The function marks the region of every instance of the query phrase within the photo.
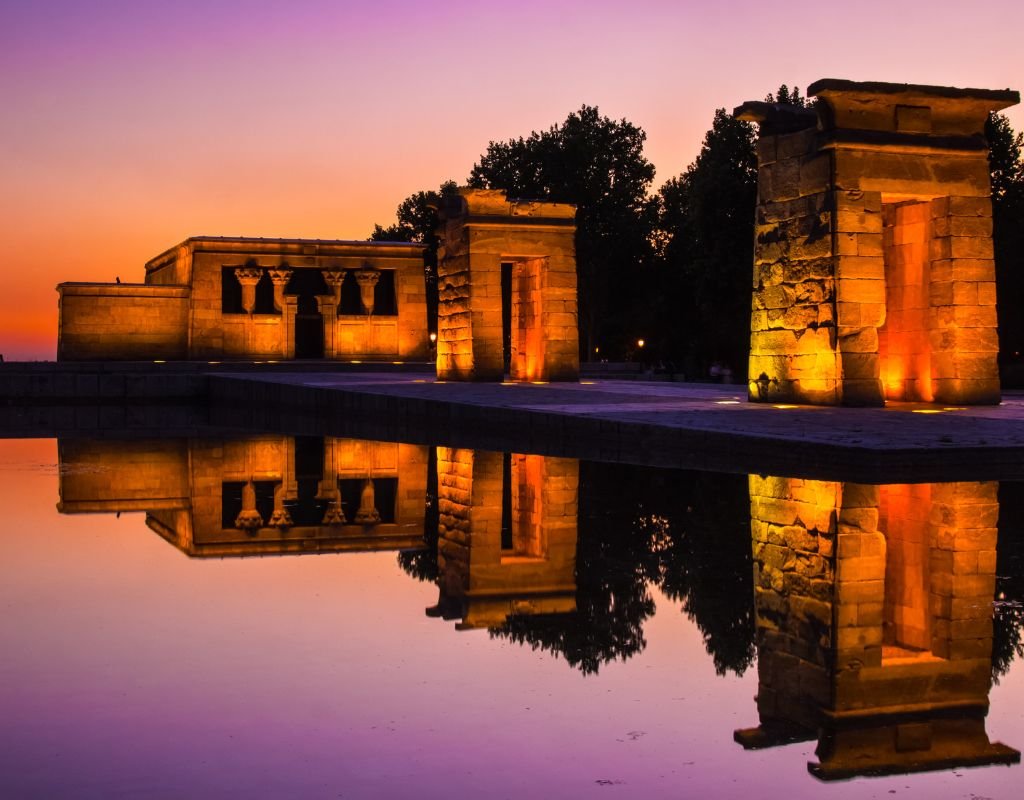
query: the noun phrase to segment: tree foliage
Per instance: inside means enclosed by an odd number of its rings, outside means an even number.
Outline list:
[[[1006,116],[992,113],[987,121],[985,131],[989,144],[990,168],[992,180],[993,232],[997,285],[997,295],[1001,354],[1004,362],[1022,362],[1020,354],[1024,352],[1024,315],[1020,312],[1024,302],[1024,134],[1014,132]]]
[[[504,189],[510,196],[576,204],[576,248],[581,351],[588,358],[599,345],[604,353],[623,353],[628,342],[636,338],[638,318],[645,316],[642,300],[651,287],[650,272],[653,251],[651,237],[655,209],[648,195],[654,176],[654,166],[643,156],[644,131],[626,120],[614,120],[601,115],[597,107],[585,106],[569,115],[563,123],[526,137],[491,143],[472,170],[468,182],[471,187]]]
[[[666,295],[659,327],[665,339],[665,349],[686,359],[687,374],[705,374],[711,361],[722,361],[742,376],[748,351],[754,209],[757,191],[757,171],[754,127],[718,108],[699,155],[683,174],[664,183],[658,194],[659,207],[658,230]]]
[[[437,196],[457,193],[457,185],[453,180],[442,182],[437,193],[420,191],[409,196],[398,205],[396,212],[396,222],[386,227],[376,224],[369,238],[373,242],[408,242],[425,244],[424,266],[427,300],[428,325],[434,327],[438,303],[437,272],[437,253],[439,242],[437,231],[439,222],[436,210],[432,204]]]

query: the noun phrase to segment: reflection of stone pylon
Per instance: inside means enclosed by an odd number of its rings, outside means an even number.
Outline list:
[[[292,527],[293,521],[288,511],[282,507],[274,510],[268,522],[268,527],[275,527],[283,530]]]
[[[256,508],[255,488],[251,480],[243,486],[242,493],[242,509],[236,517],[235,522],[235,527],[248,532],[253,533],[263,526],[263,520],[261,515]]]
[[[375,494],[374,485],[372,479],[366,479],[360,495],[360,506],[355,515],[355,523],[365,525],[371,525],[379,523],[381,519],[380,513],[375,506]]]
[[[343,525],[347,521],[342,509],[339,501],[331,501],[326,508],[322,523],[325,525],[336,526]]]

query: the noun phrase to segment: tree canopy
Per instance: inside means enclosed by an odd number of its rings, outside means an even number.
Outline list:
[[[1014,132],[1006,116],[1001,114],[991,114],[986,124],[985,133],[989,143],[990,169],[992,180],[993,234],[996,268],[998,312],[1001,356],[1004,363],[1024,363],[1024,316],[1020,313],[1024,301],[1024,134]]]
[[[527,137],[491,143],[472,170],[468,183],[473,188],[501,188],[512,196],[576,204],[577,208],[576,256],[577,260],[581,355],[590,359],[595,351],[623,353],[628,343],[638,336],[637,319],[643,315],[642,300],[646,292],[653,252],[651,236],[655,208],[648,194],[656,172],[643,153],[646,132],[626,120],[613,120],[600,114],[598,107],[584,105],[561,123]]]

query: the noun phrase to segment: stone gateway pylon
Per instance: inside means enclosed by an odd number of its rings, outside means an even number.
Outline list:
[[[810,85],[806,93],[819,99],[812,108],[749,101],[735,110],[737,118],[759,123],[758,180],[748,394],[753,401],[874,406],[893,400],[992,405],[1000,400],[988,147],[983,131],[988,114],[1020,102],[1017,92],[825,79]]]
[[[502,381],[507,371],[513,381],[576,381],[579,375],[577,283],[575,256],[575,206],[559,203],[508,199],[503,191],[463,189],[456,195],[440,197],[439,208],[441,245],[438,255],[439,310],[438,315],[437,375],[440,380],[475,381]]]

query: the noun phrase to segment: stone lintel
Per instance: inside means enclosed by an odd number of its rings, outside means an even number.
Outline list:
[[[421,259],[425,246],[417,243],[395,242],[378,242],[366,240],[343,240],[237,237],[192,236],[147,261],[145,265],[146,272],[150,273],[174,261],[183,249],[191,253],[221,253],[244,256],[283,256],[297,259],[301,257],[314,259],[336,257],[387,259]],[[319,264],[288,263],[291,268],[319,268]]]
[[[817,126],[817,114],[813,109],[787,104],[778,104],[761,101],[748,101],[734,109],[733,116],[742,120],[759,124],[761,135],[776,135],[796,132]]]
[[[807,94],[819,97],[819,113],[822,130],[877,131],[916,135],[923,138],[942,137],[974,137],[982,135],[988,114],[1020,103],[1019,92],[1007,90],[963,89],[952,87],[826,79],[812,83]]]
[[[462,188],[458,189],[458,195],[446,195],[435,199],[435,204],[442,222],[455,221],[472,224],[482,222],[500,223],[506,220],[515,225],[575,225],[576,205],[529,199],[509,198],[504,190]]]
[[[171,285],[128,283],[64,282],[57,285],[56,289],[61,297],[74,296],[152,297],[157,298],[184,298],[189,296],[191,289],[186,285]]]

